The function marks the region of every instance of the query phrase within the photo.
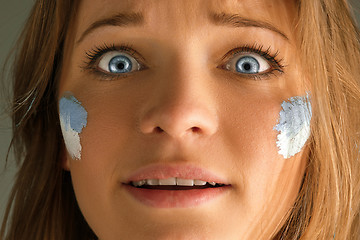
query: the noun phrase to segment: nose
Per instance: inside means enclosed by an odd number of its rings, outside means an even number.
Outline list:
[[[206,79],[200,77],[199,74],[192,74],[190,70],[185,74],[171,73],[164,77],[155,84],[151,97],[145,106],[142,117],[140,120],[140,128],[142,133],[146,135],[168,135],[173,138],[182,138],[186,136],[210,136],[216,133],[218,129],[218,117],[216,113],[216,106],[212,92],[211,84],[207,83]]]

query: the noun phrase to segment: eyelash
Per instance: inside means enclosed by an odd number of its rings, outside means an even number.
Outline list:
[[[140,64],[142,69],[146,69],[145,65],[144,65],[140,59],[140,54],[136,51],[134,50],[132,45],[130,44],[125,44],[118,46],[114,44],[108,45],[105,42],[104,44],[100,46],[96,46],[89,51],[84,52],[88,61],[84,61],[84,66],[81,66],[82,69],[87,70],[96,75],[104,79],[105,80],[115,80],[120,78],[124,78],[129,77],[127,76],[131,74],[115,74],[107,73],[98,69],[96,65],[97,61],[101,58],[101,56],[108,52],[115,51],[125,52],[131,56]]]
[[[99,46],[96,46],[89,51],[84,52],[88,61],[84,61],[84,66],[80,66],[82,69],[87,70],[105,80],[115,80],[121,78],[125,78],[132,74],[130,73],[118,74],[114,74],[108,73],[98,69],[96,65],[98,60],[103,55],[108,52],[114,51],[118,51],[123,52],[128,54],[136,60],[139,64],[142,70],[147,69],[140,59],[144,60],[139,53],[135,50],[131,44],[125,44],[118,46],[114,44],[108,45],[105,43]],[[257,54],[262,57],[266,59],[270,66],[269,70],[265,72],[256,74],[244,74],[236,72],[237,75],[255,80],[261,80],[269,78],[277,72],[281,74],[284,73],[284,69],[285,67],[282,63],[283,59],[278,59],[279,51],[275,52],[275,54],[271,54],[271,49],[269,46],[265,51],[263,45],[259,45],[255,43],[256,44],[250,45],[244,45],[236,47],[228,52],[222,57],[221,61],[230,61],[234,57],[240,54],[248,53]],[[225,69],[222,64],[219,68]]]
[[[281,74],[285,73],[284,72],[285,65],[282,64],[283,60],[283,58],[278,58],[280,52],[276,50],[275,54],[271,54],[271,47],[268,47],[265,51],[263,45],[259,45],[256,43],[252,45],[244,45],[236,47],[224,55],[221,60],[222,61],[227,60],[224,62],[227,62],[238,55],[246,53],[257,54],[262,57],[266,59],[270,66],[269,70],[265,72],[256,74],[245,74],[239,73],[237,72],[236,74],[241,76],[242,77],[249,78],[255,80],[261,80],[266,79],[277,73],[274,72],[277,72]],[[224,69],[223,64],[220,68]]]

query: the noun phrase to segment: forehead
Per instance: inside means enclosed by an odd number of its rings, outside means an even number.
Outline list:
[[[168,0],[98,0],[82,0],[82,7],[95,10],[95,12],[101,15],[102,12],[108,12],[114,10],[138,11],[149,12],[159,10],[167,9],[168,10],[173,9],[181,11],[185,10],[189,12],[200,9],[207,10],[233,10],[250,9],[254,12],[257,12],[258,8],[264,8],[268,9],[277,8],[279,4],[285,4],[287,5],[295,1],[289,0],[178,0],[174,1]]]
[[[76,38],[79,38],[79,32],[82,32],[94,22],[121,13],[141,13],[144,18],[144,27],[148,27],[159,30],[168,30],[181,29],[185,28],[189,30],[204,27],[204,23],[208,20],[210,14],[215,14],[226,13],[230,15],[235,14],[248,19],[257,20],[268,22],[284,32],[291,31],[291,25],[295,10],[295,1],[291,0],[175,0],[101,0],[82,0],[79,7],[77,16],[78,26],[76,32]]]
[[[284,7],[290,7],[296,3],[292,0],[177,0],[175,1],[167,0],[93,0],[82,0],[81,8],[86,9],[91,14],[95,14],[100,17],[102,14],[120,10],[125,11],[130,11],[143,12],[151,16],[154,12],[158,12],[166,9],[167,10],[171,11],[170,13],[190,13],[186,16],[192,16],[192,13],[206,12],[210,10],[217,11],[234,11],[254,14],[267,10],[270,12]],[[163,14],[169,13],[170,12],[163,12]]]

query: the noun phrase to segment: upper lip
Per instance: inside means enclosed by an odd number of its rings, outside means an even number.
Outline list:
[[[157,163],[159,164],[153,164],[139,168],[134,172],[127,178],[126,183],[130,183],[132,181],[138,181],[146,179],[165,179],[169,178],[174,177],[185,179],[193,179],[200,180],[208,182],[213,182],[222,184],[229,185],[229,182],[223,177],[219,176],[211,171],[206,169],[191,165],[175,165],[163,164]]]

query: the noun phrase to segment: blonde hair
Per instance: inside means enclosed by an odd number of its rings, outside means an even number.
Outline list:
[[[298,0],[298,9],[297,38],[305,73],[311,83],[313,112],[312,133],[309,143],[310,153],[306,170],[298,197],[285,224],[273,239],[360,239],[360,222],[359,218],[360,200],[360,44],[359,31],[352,17],[347,0]],[[60,153],[63,145],[59,124],[56,101],[58,71],[61,67],[63,47],[66,35],[77,8],[76,1],[37,0],[19,41],[21,46],[14,62],[13,81],[13,144],[19,169],[9,201],[0,234],[0,239],[8,240],[29,239],[96,239],[79,210],[74,194],[69,173],[62,169]]]
[[[302,187],[288,223],[283,228],[284,233],[291,232],[290,236],[284,235],[283,239],[360,239],[359,205],[360,201],[360,141],[360,42],[359,31],[351,15],[348,3],[344,0],[324,0],[320,1],[308,0],[301,0],[299,4],[298,40],[306,76],[311,80],[313,113],[311,151]]]

